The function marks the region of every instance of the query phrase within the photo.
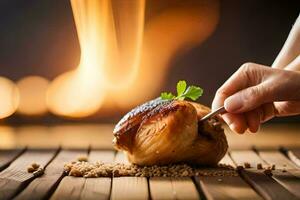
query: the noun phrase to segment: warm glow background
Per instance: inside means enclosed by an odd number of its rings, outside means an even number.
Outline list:
[[[13,122],[32,121],[54,122],[62,120],[84,120],[91,121],[100,119],[108,121],[115,121],[124,113],[134,106],[159,95],[162,90],[173,90],[178,79],[185,79],[190,83],[199,85],[204,88],[205,94],[199,101],[209,105],[217,88],[244,62],[253,61],[265,64],[271,64],[286,38],[290,28],[298,14],[299,1],[291,1],[288,5],[283,1],[275,1],[270,8],[268,1],[257,1],[245,2],[209,0],[140,0],[136,1],[116,0],[63,0],[57,3],[47,0],[42,1],[28,0],[26,4],[19,3],[15,0],[3,0],[0,4],[0,24],[3,28],[0,32],[0,97],[0,118]]]
[[[166,77],[170,62],[174,55],[182,50],[186,50],[204,41],[212,34],[216,27],[219,19],[219,1],[203,0],[199,2],[191,1],[183,3],[182,1],[169,1],[167,6],[158,14],[148,18],[145,24],[146,0],[130,1],[100,0],[71,0],[71,5],[81,52],[78,66],[74,69],[61,74],[50,81],[40,76],[27,76],[18,81],[17,85],[3,78],[3,96],[9,96],[3,99],[1,107],[9,109],[3,109],[2,118],[10,116],[17,110],[20,115],[37,116],[50,112],[54,115],[71,118],[79,118],[88,117],[95,114],[102,115],[111,115],[101,111],[105,110],[122,112],[155,97],[159,91]],[[166,6],[166,2],[156,4],[156,7]],[[15,95],[10,94],[16,89]]]

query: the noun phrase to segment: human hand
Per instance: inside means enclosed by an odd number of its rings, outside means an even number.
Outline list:
[[[239,133],[243,133],[248,129],[252,132],[257,132],[260,124],[276,116],[284,116],[300,114],[300,73],[298,72],[272,68],[253,63],[246,63],[239,68],[218,90],[213,102],[212,107],[214,109],[224,105],[228,113],[223,114],[222,117],[232,130]]]

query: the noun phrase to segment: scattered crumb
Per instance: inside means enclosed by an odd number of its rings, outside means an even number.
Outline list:
[[[80,155],[77,157],[77,161],[82,162],[87,162],[88,160],[87,156],[85,155]]]
[[[247,162],[245,162],[244,165],[245,168],[251,168],[251,164]]]
[[[272,172],[270,168],[266,169],[265,168],[264,173],[267,174],[265,175],[272,176]]]
[[[220,164],[217,168],[205,168],[193,167],[186,164],[181,164],[162,166],[156,166],[158,165],[150,166],[138,166],[133,164],[115,163],[106,163],[98,162],[94,163],[84,162],[79,162],[75,162],[68,163],[64,165],[64,171],[70,176],[91,178],[98,177],[113,177],[126,176],[149,177],[181,177],[204,176],[238,176],[238,174],[231,165]]]
[[[219,177],[218,182],[222,182],[222,179],[220,178]]]
[[[34,162],[34,163],[31,164],[31,165],[34,169],[38,169],[40,166],[40,165]]]
[[[263,167],[261,163],[258,163],[257,165],[257,169],[263,169]]]
[[[271,170],[275,170],[276,168],[275,164],[272,164],[271,169]]]
[[[34,162],[32,164],[27,167],[27,172],[29,173],[33,173],[34,176],[39,176],[43,174],[44,173],[44,169],[41,167],[40,166],[40,165]]]
[[[31,165],[27,167],[27,172],[32,173],[35,171],[36,171]]]

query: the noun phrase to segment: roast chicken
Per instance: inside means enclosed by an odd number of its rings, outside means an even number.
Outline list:
[[[193,102],[182,100],[164,100],[157,98],[141,105],[133,109],[122,118],[116,126],[114,130],[114,137],[113,142],[115,147],[119,150],[124,151],[127,157],[130,162],[139,165],[164,165],[178,163],[186,163],[194,165],[205,165],[209,166],[216,165],[226,153],[228,146],[225,134],[221,126],[221,121],[217,118],[213,118],[204,122],[199,121],[203,116],[210,112],[209,108],[203,105]]]

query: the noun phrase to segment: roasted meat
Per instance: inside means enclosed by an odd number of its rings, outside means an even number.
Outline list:
[[[142,165],[164,165],[174,163],[188,163],[194,165],[216,165],[225,154],[228,147],[224,131],[221,126],[221,122],[216,118],[200,123],[199,119],[210,111],[208,107],[192,102],[180,100],[162,100],[158,98],[135,108],[123,117],[114,129],[114,144],[117,149],[124,151],[127,155],[129,161],[135,164]]]

